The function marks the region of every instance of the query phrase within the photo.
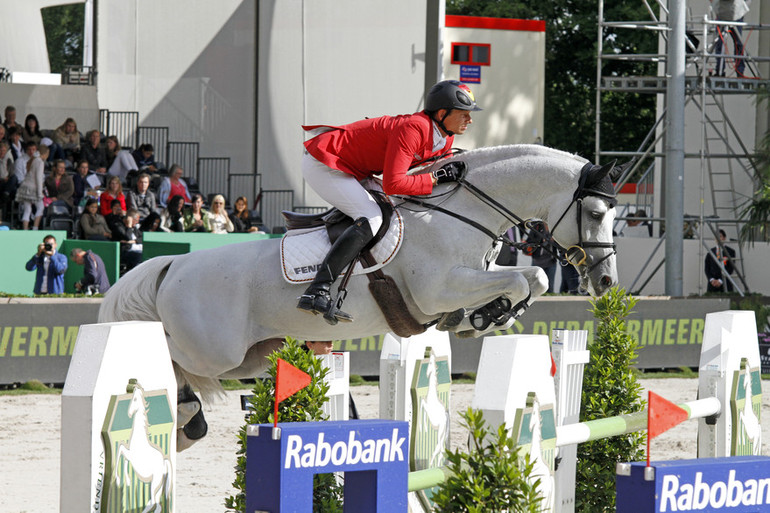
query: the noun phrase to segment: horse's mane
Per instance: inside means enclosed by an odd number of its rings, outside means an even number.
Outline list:
[[[581,164],[585,164],[587,159],[571,153],[541,145],[531,144],[516,144],[511,145],[479,148],[458,154],[456,158],[467,161],[469,165],[475,168],[499,161],[522,157],[536,157],[553,158],[569,160],[573,160]]]

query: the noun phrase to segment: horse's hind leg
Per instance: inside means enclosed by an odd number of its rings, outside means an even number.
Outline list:
[[[207,426],[201,406],[200,400],[189,385],[186,385],[178,391],[178,410],[177,451],[180,452],[188,448],[207,433]]]

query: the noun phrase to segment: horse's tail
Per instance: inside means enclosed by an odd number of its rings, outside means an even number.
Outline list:
[[[150,321],[160,321],[156,306],[156,300],[158,289],[167,270],[173,260],[174,256],[160,256],[149,260],[136,267],[122,277],[110,289],[105,296],[100,307],[98,319],[98,323],[135,320]]]

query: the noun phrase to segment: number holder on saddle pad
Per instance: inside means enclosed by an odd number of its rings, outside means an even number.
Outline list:
[[[403,242],[404,227],[403,218],[385,194],[377,190],[369,190],[383,212],[383,224],[371,241],[345,271],[339,289],[339,294],[334,306],[338,310],[347,294],[346,285],[351,275],[366,274],[370,281],[369,289],[384,315],[393,332],[401,336],[409,336],[424,332],[426,327],[411,316],[399,288],[393,279],[383,273],[382,268],[396,256]],[[282,211],[288,230],[281,242],[281,259],[282,275],[289,284],[301,284],[311,282],[334,241],[354,220],[335,209],[319,214],[300,214]]]

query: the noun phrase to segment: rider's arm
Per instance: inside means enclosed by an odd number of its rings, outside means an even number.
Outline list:
[[[418,195],[431,194],[433,185],[433,178],[429,173],[418,175],[406,175],[407,171],[414,161],[421,159],[426,143],[422,131],[418,125],[412,124],[406,124],[403,128],[395,132],[389,141],[386,149],[383,173],[383,189],[386,194],[397,194]]]

